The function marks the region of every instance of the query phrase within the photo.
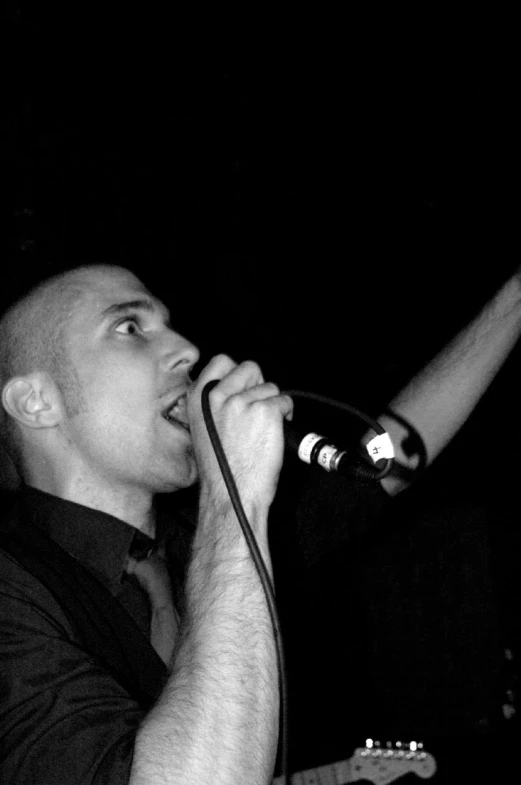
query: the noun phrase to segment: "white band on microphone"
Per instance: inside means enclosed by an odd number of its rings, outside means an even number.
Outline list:
[[[325,437],[319,435],[315,433],[308,433],[302,440],[299,445],[298,450],[298,457],[304,462],[311,464],[311,454],[316,443]]]
[[[395,454],[392,442],[389,435],[386,431],[385,433],[377,435],[367,443],[366,450],[374,463],[383,458],[389,459],[393,459]]]

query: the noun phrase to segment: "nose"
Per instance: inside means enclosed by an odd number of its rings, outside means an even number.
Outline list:
[[[175,333],[171,333],[169,341],[162,359],[163,369],[168,372],[182,369],[187,375],[200,358],[200,353],[197,347],[185,338]]]

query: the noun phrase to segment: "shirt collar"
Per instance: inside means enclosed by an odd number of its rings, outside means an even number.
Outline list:
[[[129,554],[138,560],[147,556],[156,544],[152,538],[123,521],[111,515],[47,493],[25,485],[22,490],[23,502],[33,522],[68,553],[113,586],[120,583]]]

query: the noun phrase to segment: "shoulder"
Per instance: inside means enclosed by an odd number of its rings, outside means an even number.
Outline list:
[[[52,594],[37,577],[17,561],[15,557],[0,546],[0,640],[3,634],[6,634],[14,621],[19,627],[25,625],[27,633],[51,634],[69,638],[74,637],[74,633],[60,605]]]

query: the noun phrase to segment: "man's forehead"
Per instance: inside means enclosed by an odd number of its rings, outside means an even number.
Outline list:
[[[108,313],[115,312],[124,305],[133,305],[139,308],[139,303],[148,310],[157,310],[166,312],[165,306],[151,294],[141,281],[132,273],[124,268],[114,267],[100,267],[80,270],[70,282],[80,290],[80,310],[84,316],[96,318],[104,316]]]
[[[130,289],[135,291],[146,292],[146,288],[142,282],[130,271],[124,268],[101,265],[96,267],[88,267],[73,271],[70,275],[70,284],[82,290],[87,295],[111,296],[116,292]]]

